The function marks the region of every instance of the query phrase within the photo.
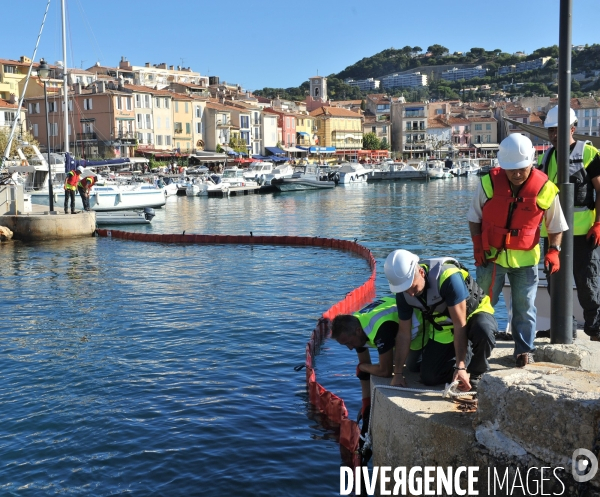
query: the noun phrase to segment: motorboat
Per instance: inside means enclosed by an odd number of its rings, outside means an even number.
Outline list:
[[[263,178],[272,173],[274,166],[272,162],[268,161],[255,161],[249,164],[248,169],[243,172],[243,177],[249,180],[254,180],[258,182],[259,178],[263,177]]]
[[[274,191],[278,191],[278,189],[275,185],[278,181],[284,178],[292,178],[294,171],[294,167],[288,163],[285,163],[274,168],[271,173],[264,176],[258,177],[258,182],[260,186],[260,190],[262,193]]]
[[[551,303],[550,295],[548,291],[548,284],[545,271],[544,273],[543,263],[538,264],[538,288],[535,300],[535,306],[537,310],[536,325],[537,330],[545,330],[550,329]],[[507,308],[508,320],[506,332],[510,332],[512,315],[511,296],[511,289],[509,279],[506,276],[502,292]],[[583,311],[578,298],[575,284],[573,281],[573,314],[579,325],[583,327],[585,320],[583,315]]]
[[[477,162],[477,159],[459,159],[458,164],[449,170],[453,176],[462,176],[477,175],[481,169]]]
[[[213,174],[213,175],[195,178],[193,178],[186,188],[186,196],[204,196],[208,195],[208,191],[209,187],[217,184],[221,182],[221,178],[220,175]]]
[[[427,174],[430,179],[440,179],[449,178],[453,177],[452,173],[444,167],[444,162],[437,160],[427,161],[426,166]]]
[[[244,171],[236,167],[232,167],[224,170],[221,178],[222,182],[226,184],[229,188],[236,187],[258,188],[258,183],[252,179],[247,179],[244,175]]]
[[[339,184],[343,185],[357,183],[365,183],[370,173],[367,169],[364,168],[362,164],[358,163],[344,163],[335,171],[339,176]]]
[[[309,164],[301,166],[297,165],[291,178],[283,178],[271,181],[273,185],[277,187],[282,192],[318,189],[330,189],[335,187],[336,183],[333,181],[321,179],[319,167],[313,164]]]
[[[147,207],[142,210],[124,211],[100,212],[96,212],[96,225],[121,225],[144,224],[150,224],[155,215],[154,209]]]
[[[421,162],[413,163],[410,164],[401,162],[386,161],[376,166],[368,180],[370,181],[389,180],[402,180],[425,179],[427,176],[427,172],[425,168],[425,163]]]
[[[142,209],[146,207],[159,208],[165,205],[166,199],[163,189],[152,184],[144,183],[139,183],[130,185],[114,185],[110,184],[100,185],[94,185],[90,191],[90,208],[95,211],[113,211],[133,209]],[[38,190],[30,192],[33,204],[49,205],[49,197],[48,190]],[[63,189],[59,186],[53,190],[53,198],[55,206],[63,207],[65,195]],[[75,196],[76,204],[76,208],[83,209],[83,205],[79,194]]]

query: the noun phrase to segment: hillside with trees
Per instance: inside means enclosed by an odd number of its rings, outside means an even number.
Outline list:
[[[451,54],[447,48],[438,44],[428,46],[426,52],[419,46],[411,47],[406,45],[403,49],[388,48],[370,57],[364,58],[336,74],[328,75],[328,96],[333,100],[362,100],[368,93],[386,93],[393,96],[403,96],[409,100],[438,99],[462,99],[466,101],[489,98],[502,90],[509,96],[547,96],[557,93],[558,46],[542,47],[525,56],[521,56],[504,52],[500,49],[488,50],[475,47],[464,53],[455,52]],[[487,77],[452,82],[437,78],[429,78],[429,86],[416,88],[384,88],[364,92],[353,86],[347,85],[343,80],[350,78],[357,80],[372,78],[377,79],[392,73],[443,65],[455,66],[459,67],[464,64],[469,66],[480,65],[487,69]],[[600,44],[594,44],[572,53],[572,74],[585,73],[591,75],[592,70],[600,70]],[[271,98],[278,97],[294,100],[304,100],[309,91],[309,84],[307,80],[298,87],[282,89],[270,88],[255,91],[255,94]],[[503,75],[498,75],[498,69],[503,66],[513,65],[523,61],[534,60],[542,57],[552,57],[543,69]],[[577,81],[572,81],[572,93],[574,97],[586,96],[591,92],[600,90],[600,78],[593,82],[582,85]]]

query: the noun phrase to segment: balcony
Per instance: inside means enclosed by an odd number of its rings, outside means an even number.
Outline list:
[[[77,140],[79,141],[96,140],[97,136],[95,132],[89,132],[87,133],[77,133]]]
[[[420,117],[422,118],[426,117],[425,112],[423,111],[404,111],[402,114],[403,117],[408,119],[411,118],[416,118]]]

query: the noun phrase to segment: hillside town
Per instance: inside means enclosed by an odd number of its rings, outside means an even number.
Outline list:
[[[409,101],[404,97],[379,93],[367,94],[363,100],[333,100],[328,97],[326,76],[309,77],[310,89],[304,100],[260,97],[238,85],[222,81],[216,76],[204,76],[188,67],[146,62],[135,66],[124,56],[116,66],[94,65],[86,69],[68,69],[66,76],[60,63],[33,62],[26,56],[16,59],[0,59],[0,129],[10,129],[17,118],[19,132],[29,131],[42,151],[61,152],[64,147],[64,87],[67,86],[69,121],[67,132],[71,151],[84,158],[120,158],[141,156],[158,160],[195,155],[202,161],[214,160],[215,154],[226,154],[231,157],[260,157],[278,154],[296,158],[316,156],[331,161],[354,161],[367,162],[390,156],[398,159],[453,156],[487,157],[496,154],[500,141],[513,132],[523,132],[514,122],[542,127],[547,111],[556,105],[557,98],[537,96],[473,102],[454,100]],[[598,136],[599,104],[591,95],[587,98],[572,98],[571,105],[578,118],[577,133]],[[526,133],[540,152],[550,145],[536,136]],[[384,81],[386,86],[393,84],[408,84],[396,74]],[[49,75],[42,80],[40,63],[49,68]],[[31,63],[32,75],[25,89],[25,80]],[[47,93],[47,109],[43,88]],[[22,96],[23,106],[17,109]]]

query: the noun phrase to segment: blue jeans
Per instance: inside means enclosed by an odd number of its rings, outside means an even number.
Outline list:
[[[492,263],[488,263],[487,267],[480,266],[476,268],[477,284],[489,295],[491,286],[492,290],[491,300],[492,306],[496,306],[507,274],[511,289],[511,302],[506,303],[508,309],[512,308],[511,331],[515,344],[514,356],[527,352],[535,351],[534,341],[536,332],[536,313],[535,300],[538,283],[538,271],[537,266],[518,268],[508,268]],[[495,275],[492,287],[492,280],[495,268]]]

